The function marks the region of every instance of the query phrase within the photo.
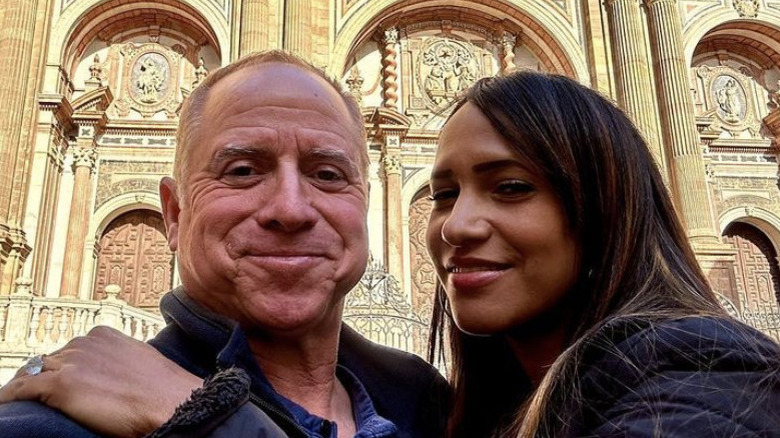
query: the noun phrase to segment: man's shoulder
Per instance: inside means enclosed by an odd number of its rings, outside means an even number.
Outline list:
[[[57,410],[36,402],[26,401],[18,401],[0,405],[0,430],[3,438],[35,438],[39,437],[54,438],[97,438],[98,436],[76,423]]]
[[[378,344],[364,337],[351,328],[345,326],[342,330],[339,356],[340,362],[350,368],[364,368],[369,366],[379,372],[397,378],[407,374],[413,377],[429,379],[433,379],[440,374],[434,367],[417,355],[394,348]]]

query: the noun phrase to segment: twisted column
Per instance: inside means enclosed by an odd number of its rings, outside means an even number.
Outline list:
[[[383,89],[382,93],[383,99],[383,106],[388,108],[397,109],[397,102],[398,98],[397,89],[397,51],[396,46],[399,40],[399,33],[397,28],[388,28],[383,35],[383,40],[384,46],[382,63],[383,67],[382,74],[382,83]]]
[[[501,75],[507,75],[518,69],[514,62],[515,55],[514,50],[517,41],[517,37],[509,32],[504,32],[501,37],[500,42],[503,53],[501,61]]]
[[[716,244],[720,241],[715,230],[715,224],[710,211],[710,202],[703,161],[695,122],[694,107],[682,44],[682,24],[676,0],[645,0],[647,9],[652,50],[655,61],[656,82],[663,133],[667,143],[671,146],[672,176],[675,199],[692,244]]]
[[[239,57],[243,57],[247,54],[269,48],[269,35],[268,31],[269,13],[269,9],[268,0],[243,0],[241,15],[241,23],[239,49]]]
[[[73,147],[73,161],[74,183],[70,215],[67,232],[65,251],[65,257],[63,265],[61,289],[60,295],[66,297],[78,297],[84,253],[84,243],[87,237],[88,227],[89,208],[91,195],[91,176],[94,171],[97,158],[97,151],[94,144],[94,140],[91,136],[87,138],[81,136],[77,140],[77,145]]]
[[[640,0],[606,0],[606,6],[611,36],[610,40],[614,61],[618,103],[632,118],[645,137],[649,148],[666,180],[667,167],[665,153],[659,139],[656,108],[647,53],[641,31],[641,21]]]

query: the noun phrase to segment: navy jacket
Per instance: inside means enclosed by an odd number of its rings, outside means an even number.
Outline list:
[[[571,426],[564,435],[582,437],[780,437],[780,350],[776,344],[757,331],[734,320],[704,317],[688,317],[652,324],[630,321],[619,321],[606,327],[587,348],[578,372],[580,379],[580,393],[586,405],[581,409],[563,408],[561,413]]]
[[[267,397],[268,385],[255,363],[241,330],[231,321],[203,309],[187,297],[181,287],[166,295],[161,302],[161,310],[168,324],[150,343],[163,354],[190,372],[204,378],[230,366],[245,369],[252,378],[253,401],[272,408],[248,413],[245,408],[225,420],[213,436],[235,436],[233,431],[242,430],[253,435],[260,431],[270,431],[267,436],[277,436],[278,427],[291,436],[301,436],[301,432],[285,408]],[[337,364],[352,373],[362,384],[369,395],[377,414],[395,424],[400,438],[425,438],[442,436],[446,415],[449,391],[446,381],[435,369],[417,356],[372,343],[348,327],[343,325]],[[0,405],[0,437],[36,437],[89,438],[97,436],[78,425],[57,411],[34,402],[15,402]],[[245,422],[253,418],[262,421],[270,419],[276,424],[250,426]]]

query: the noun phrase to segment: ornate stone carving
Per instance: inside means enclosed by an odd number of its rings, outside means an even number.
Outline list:
[[[193,88],[200,84],[208,76],[209,72],[205,67],[204,59],[200,56],[198,63],[198,67],[194,70],[195,79],[192,84]]]
[[[733,0],[733,6],[740,16],[744,18],[753,18],[757,17],[758,13],[759,5],[759,0]]]
[[[155,195],[157,191],[160,177],[171,174],[172,168],[171,162],[125,162],[109,160],[102,160],[101,169],[97,177],[97,188],[94,209],[98,208],[110,199],[123,194],[130,193]]]
[[[724,65],[713,67],[702,65],[697,70],[697,75],[704,81],[705,97],[705,116],[715,116],[711,128],[716,131],[724,130],[735,136],[744,131],[748,130],[752,137],[757,137],[761,128],[761,123],[755,114],[752,89],[754,85],[749,77],[729,66]]]
[[[400,175],[402,166],[400,161],[400,157],[393,155],[387,155],[383,157],[382,161],[384,165],[385,174],[393,174]]]
[[[94,171],[98,155],[97,150],[93,147],[86,147],[74,146],[72,149],[73,162],[72,163],[74,173],[77,167],[89,167],[91,171]]]
[[[500,43],[503,50],[503,55],[501,60],[502,68],[502,73],[506,75],[516,70],[517,66],[514,63],[515,54],[514,52],[514,48],[517,42],[517,37],[510,33],[504,32],[500,39]]]
[[[121,96],[115,101],[114,106],[110,112],[121,117],[127,117],[132,109],[136,110],[144,117],[148,118],[161,111],[167,111],[169,118],[179,103],[179,97],[176,92],[180,87],[180,68],[182,55],[171,49],[156,43],[148,43],[140,45],[129,43],[123,46],[121,52],[125,60]]]
[[[431,107],[437,107],[450,102],[461,92],[468,88],[476,79],[479,68],[477,61],[470,46],[463,42],[446,38],[430,38],[420,54],[421,58],[418,64],[421,70],[418,75],[419,80]]]
[[[744,90],[738,86],[735,78],[724,75],[715,79],[712,86],[718,107],[718,115],[725,120],[732,123],[737,123],[743,119],[745,115],[745,110],[746,98]]]
[[[100,63],[100,59],[99,54],[96,53],[93,58],[93,63],[89,66],[90,78],[85,81],[87,88],[97,88],[102,86],[102,82],[101,77],[103,69]]]
[[[412,277],[412,305],[424,320],[429,320],[431,315],[434,297],[436,276],[434,267],[426,248],[425,237],[428,219],[431,211],[431,204],[425,196],[421,196],[411,203],[409,211],[410,260]]]
[[[137,101],[144,104],[153,104],[160,101],[160,96],[166,94],[170,81],[170,67],[165,57],[158,53],[150,52],[142,55],[138,58],[132,68],[131,79],[133,83],[131,87],[131,96]]]
[[[357,65],[354,65],[350,70],[350,74],[346,81],[349,90],[359,104],[362,102],[362,86],[364,82],[364,78],[360,74],[360,72]]]

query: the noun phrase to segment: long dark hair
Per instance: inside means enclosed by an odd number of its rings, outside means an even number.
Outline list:
[[[448,346],[452,360],[451,377],[454,393],[454,404],[448,430],[449,437],[487,437],[506,426],[502,436],[510,434],[556,436],[565,423],[549,408],[575,402],[577,397],[573,375],[582,347],[598,329],[617,319],[629,317],[649,322],[695,314],[724,315],[697,263],[661,176],[642,136],[624,113],[598,93],[566,77],[523,71],[503,77],[484,78],[470,88],[452,114],[468,102],[478,107],[521,157],[549,181],[561,201],[571,229],[580,247],[580,272],[568,300],[573,309],[588,309],[573,315],[568,322],[566,347],[537,388],[533,388],[510,352],[501,333],[487,338],[467,335],[457,329],[447,311],[448,303],[442,287],[437,287],[428,358],[434,360]],[[445,332],[450,345],[445,345]]]

